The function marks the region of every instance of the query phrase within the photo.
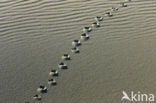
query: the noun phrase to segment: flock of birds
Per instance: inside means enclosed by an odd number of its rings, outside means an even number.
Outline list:
[[[81,41],[85,41],[89,39],[90,37],[89,38],[89,33],[94,29],[92,28],[96,28],[100,27],[100,22],[103,21],[103,17],[99,16],[97,16],[93,19],[95,19],[95,23],[94,21],[91,26],[86,27],[85,26],[82,30],[83,33],[81,35],[79,40],[73,40],[72,43],[73,48],[71,48],[71,52],[76,54],[79,53],[80,53],[80,51],[78,47],[81,46]],[[37,92],[39,92],[32,97],[32,98],[37,101],[41,101],[42,99],[41,95],[40,94],[48,93],[47,92],[48,90],[46,86],[42,85],[41,85],[37,88]],[[56,80],[54,79],[55,77],[59,76],[59,74],[58,70],[54,69],[52,69],[49,73],[50,76],[54,78],[52,78],[47,81],[48,86],[49,85],[52,86],[56,86],[57,84]],[[118,8],[112,7],[110,11],[107,11],[104,15],[104,16],[111,17],[113,16],[113,12],[112,14],[113,11],[117,11],[120,9]],[[68,69],[68,66],[63,62],[62,62],[58,64],[58,69]],[[71,60],[71,58],[69,54],[64,54],[61,58],[66,61]],[[120,3],[120,7],[127,7],[127,6],[126,2],[130,2],[132,0],[125,0],[125,2]],[[27,103],[31,103],[29,102],[24,102]]]

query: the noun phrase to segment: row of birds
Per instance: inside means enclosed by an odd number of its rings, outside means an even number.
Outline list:
[[[82,30],[83,32],[80,37],[80,40],[73,40],[72,43],[73,48],[71,48],[71,52],[74,53],[79,53],[80,51],[78,47],[79,46],[81,45],[81,40],[85,41],[89,39],[89,35],[88,35],[90,31],[91,33],[92,29],[92,28],[96,28],[100,27],[100,21],[104,20],[103,19],[103,17],[99,16],[97,16],[93,19],[95,19],[95,23],[94,21],[91,26],[87,27],[84,27]],[[47,93],[48,90],[46,86],[40,85],[38,89],[37,87],[37,92],[40,93],[45,94],[43,93]],[[50,76],[55,77],[59,76],[59,74],[58,70],[54,69],[52,69],[49,73]],[[107,12],[106,11],[105,16],[112,17],[113,15],[111,11],[118,11],[118,8],[116,8],[112,7],[110,12]],[[49,79],[47,83],[51,86],[53,86],[57,85],[57,83],[55,79],[51,78],[52,79]],[[61,69],[68,69],[68,66],[63,62],[62,62],[58,64],[58,68]],[[67,60],[65,61],[71,60],[71,58],[69,54],[65,54],[61,57],[62,59],[63,60]],[[33,96],[33,99],[38,101],[42,100],[42,99],[41,95],[37,94]],[[123,3],[121,3],[120,6],[123,7],[127,7],[127,4]],[[125,0],[126,2],[130,2],[132,0]],[[28,103],[30,102],[26,102],[24,103]]]

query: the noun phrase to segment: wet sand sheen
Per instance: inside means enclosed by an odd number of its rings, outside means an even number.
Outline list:
[[[133,0],[133,2],[129,3],[127,8],[121,9],[110,18],[106,18],[105,17],[100,27],[90,33],[92,39],[84,43],[82,47],[80,47],[81,53],[77,55],[72,55],[72,61],[68,62],[69,70],[65,71],[60,70],[61,74],[57,81],[59,85],[53,88],[49,88],[48,93],[42,96],[44,101],[48,103],[52,101],[58,103],[66,102],[73,103],[73,102],[80,103],[84,103],[89,102],[93,103],[98,102],[98,103],[109,102],[120,102],[121,92],[123,90],[133,90],[154,93],[155,89],[154,83],[155,73],[155,47],[154,49],[155,40],[154,36],[156,23],[154,10],[156,2],[154,0],[146,1]],[[86,1],[81,0],[79,1],[73,1],[69,0],[61,1],[57,0],[53,1],[48,0],[44,1],[39,1],[35,0],[32,2],[28,1],[22,2],[20,0],[12,1],[7,1],[0,3],[0,11],[2,14],[0,17],[0,45],[2,48],[0,49],[1,67],[0,76],[2,83],[0,86],[0,98],[0,102],[5,103],[32,101],[31,98],[36,92],[36,88],[40,85],[46,85],[48,72],[52,69],[57,67],[58,63],[62,61],[60,58],[64,53],[68,53],[71,48],[71,40],[79,38],[82,28],[89,25],[93,22],[93,18],[98,15],[99,16],[103,15],[106,10],[115,5],[121,2],[121,0],[113,1],[92,1],[94,0]]]

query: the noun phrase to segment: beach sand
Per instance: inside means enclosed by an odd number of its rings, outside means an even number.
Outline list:
[[[156,34],[156,0],[133,0],[125,4],[129,5],[124,8],[119,8],[119,10],[114,12],[112,17],[104,17],[103,21],[100,22],[101,26],[98,28],[93,29],[92,33],[89,33],[90,39],[82,42],[82,44],[79,48],[81,53],[75,54],[71,53],[71,49],[72,47],[71,42],[76,39],[79,39],[82,32],[82,28],[90,25],[95,21],[93,17],[100,16],[104,16],[104,13],[114,7],[119,7],[119,3],[123,2],[123,0],[26,0],[2,0],[0,3],[0,76],[0,103],[23,103],[27,101],[34,103],[32,96],[36,94],[36,89],[41,85],[46,85],[48,89],[47,93],[42,95],[42,99],[41,103],[121,103],[122,92],[123,90],[130,94],[130,91],[145,93],[151,93],[156,94],[156,84],[155,80],[156,76]],[[58,69],[59,71],[59,75],[56,79],[57,85],[52,87],[48,86],[47,82],[50,77],[49,73],[51,69]],[[57,65],[62,61],[61,56],[66,53],[71,54],[71,61],[65,61],[69,68],[65,70],[59,70]]]

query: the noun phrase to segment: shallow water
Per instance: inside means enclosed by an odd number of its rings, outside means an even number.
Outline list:
[[[108,10],[113,6],[118,7],[123,0],[1,0],[0,4],[0,77],[0,103],[22,103],[26,101],[33,102],[32,97],[36,92],[37,87],[40,85],[47,85],[48,73],[53,68],[57,68],[57,64],[61,61],[61,57],[64,53],[68,53],[72,55],[72,60],[65,62],[69,65],[69,70],[60,70],[60,75],[57,79],[58,85],[54,87],[48,87],[48,93],[43,95],[43,103],[49,103],[53,102],[58,103],[114,103],[121,102],[122,92],[124,90],[128,92],[133,91],[140,91],[144,93],[151,93],[156,94],[156,51],[156,34],[156,0],[133,0],[126,4],[129,6],[125,8],[119,8],[119,11],[113,12],[114,16],[110,18],[106,16],[101,23],[101,27],[93,30],[90,34],[90,40],[83,42],[80,48],[80,54],[71,54],[70,52],[71,44],[72,40],[80,38],[81,30],[84,26],[87,26],[94,22],[94,16],[103,16],[104,12]]]

